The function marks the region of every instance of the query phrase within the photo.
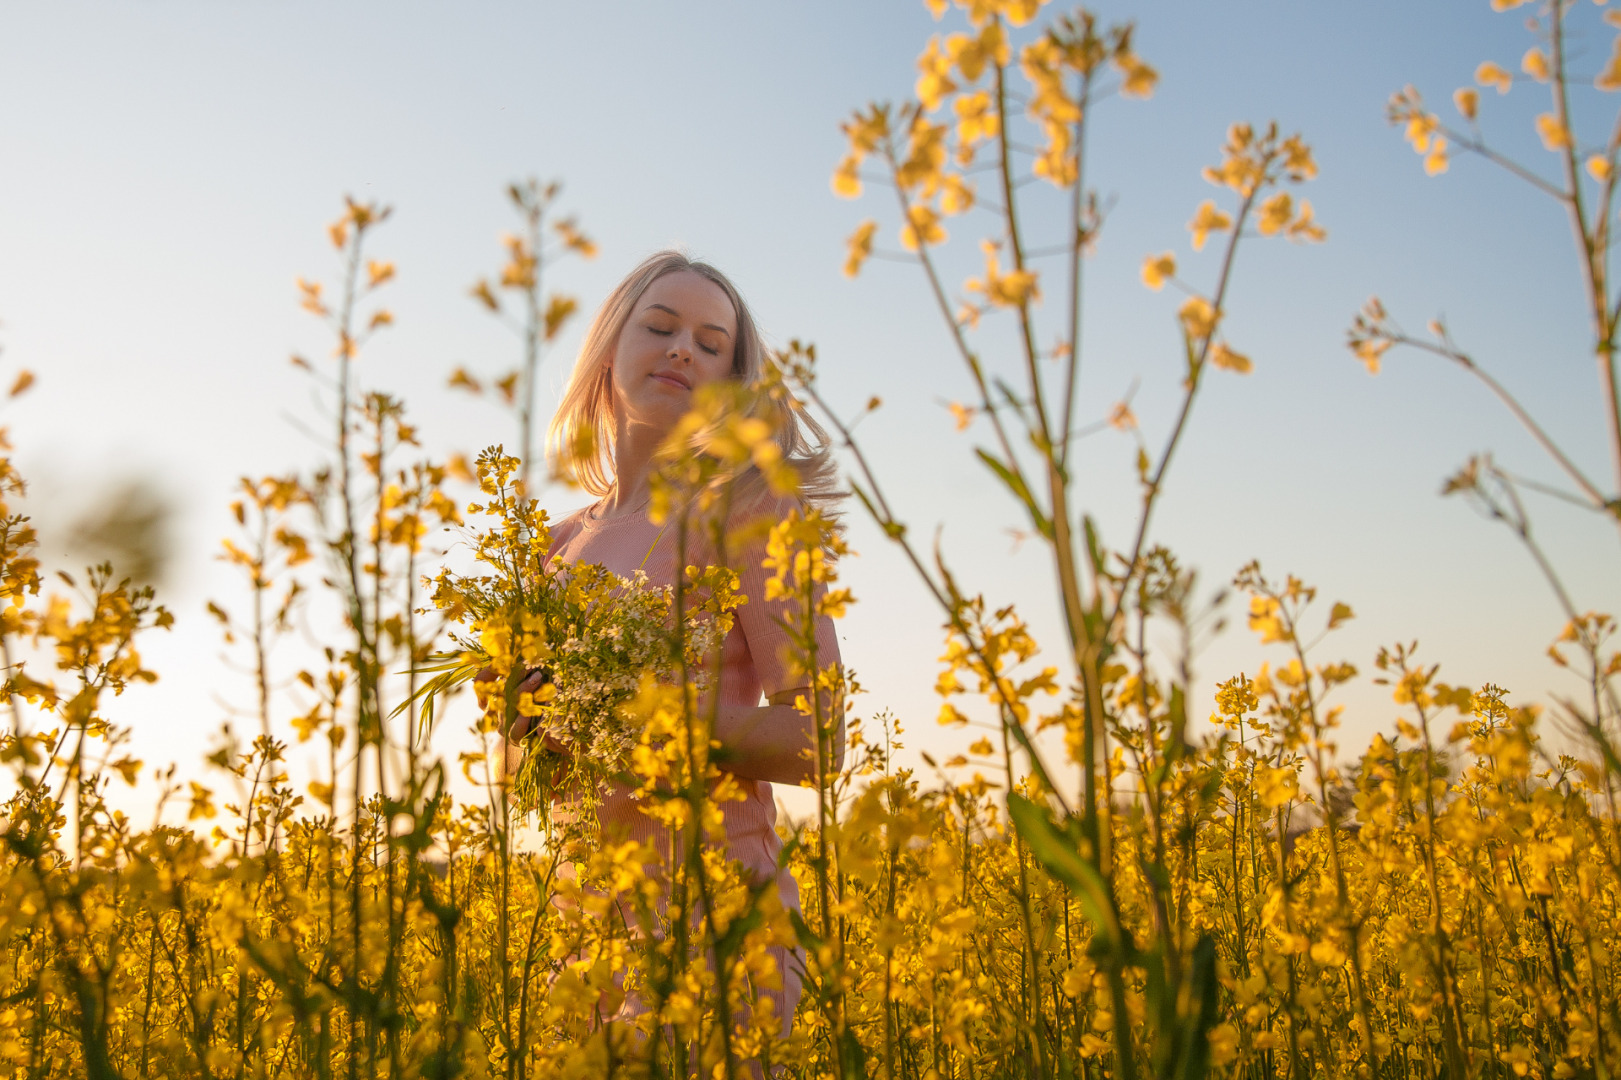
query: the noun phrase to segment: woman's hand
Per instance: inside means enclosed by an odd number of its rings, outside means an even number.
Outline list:
[[[503,735],[509,745],[520,744],[531,732],[540,718],[520,715]],[[518,694],[528,693],[532,695],[538,694],[541,688],[550,681],[549,672],[538,668],[529,670],[516,688]],[[553,736],[547,733],[542,740],[542,745],[548,750],[565,755],[569,753],[568,748]],[[499,677],[491,667],[485,667],[474,678],[475,683],[492,683]],[[494,687],[487,687],[484,693],[494,692]]]

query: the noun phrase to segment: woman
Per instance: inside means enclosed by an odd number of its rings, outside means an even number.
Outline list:
[[[690,407],[697,388],[723,379],[756,385],[767,359],[759,331],[737,290],[717,269],[667,250],[645,260],[609,295],[590,328],[550,429],[549,440],[558,470],[600,500],[552,526],[551,557],[567,562],[597,563],[625,576],[642,569],[652,585],[670,585],[678,572],[675,525],[654,526],[647,514],[655,452]],[[777,622],[791,613],[790,605],[765,600],[764,544],[755,540],[728,557],[746,597],[723,644],[714,737],[722,744],[716,761],[741,781],[745,799],[722,804],[727,853],[759,881],[774,878],[784,907],[798,910],[798,889],[786,869],[779,871],[773,784],[797,785],[815,777],[814,722],[793,706],[810,684],[788,657],[788,634]],[[835,501],[832,464],[819,427],[790,408],[779,407],[776,438],[785,459],[800,475],[800,502],[823,507]],[[598,810],[604,839],[632,839],[669,853],[670,838],[620,786],[607,794]],[[746,517],[780,520],[796,503],[771,495],[757,469],[737,480],[731,525]],[[777,949],[782,989],[766,990],[786,1031],[800,992],[799,959]],[[816,625],[817,664],[824,667],[840,660],[831,620],[821,616]],[[521,747],[507,744],[509,770],[521,760]],[[840,718],[832,744],[839,753],[844,743]],[[537,672],[520,689],[537,691],[541,677]],[[703,548],[688,537],[688,563]]]

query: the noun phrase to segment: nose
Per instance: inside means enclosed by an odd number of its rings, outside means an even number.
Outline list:
[[[667,350],[667,356],[682,363],[692,363],[692,344],[684,333],[678,333],[673,337]]]

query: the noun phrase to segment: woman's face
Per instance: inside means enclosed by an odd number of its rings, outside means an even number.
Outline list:
[[[702,385],[727,377],[732,372],[738,324],[730,299],[720,286],[694,271],[678,271],[661,276],[646,289],[620,333],[610,361],[614,415],[621,425],[646,425],[665,433],[690,409],[693,392]]]

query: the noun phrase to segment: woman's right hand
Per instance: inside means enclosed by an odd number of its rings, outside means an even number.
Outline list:
[[[539,718],[520,715],[505,733],[506,740],[511,744],[519,744],[532,731]],[[536,668],[529,671],[517,687],[517,693],[538,694],[540,690],[549,680],[548,673],[543,669]],[[568,754],[568,748],[553,736],[547,733],[542,741],[546,749],[561,754]],[[492,683],[499,677],[491,667],[485,667],[473,678],[476,683]]]

